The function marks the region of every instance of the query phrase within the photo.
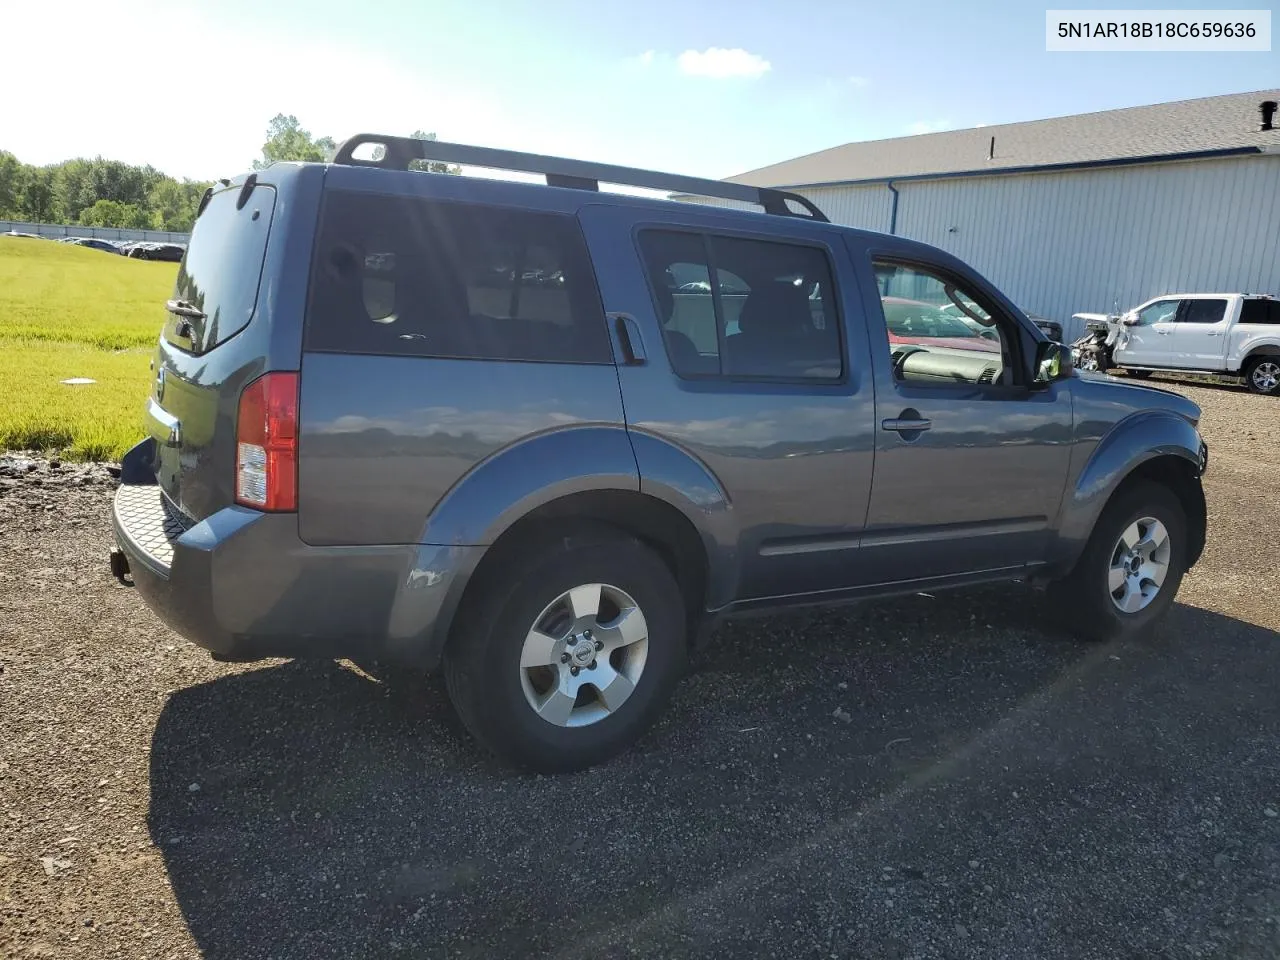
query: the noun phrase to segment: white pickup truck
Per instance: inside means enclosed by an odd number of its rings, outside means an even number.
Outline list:
[[[1175,294],[1155,298],[1122,315],[1110,354],[1110,365],[1124,368],[1129,374],[1141,377],[1156,371],[1174,371],[1242,377],[1251,391],[1262,394],[1280,394],[1280,301],[1268,296],[1244,294]]]

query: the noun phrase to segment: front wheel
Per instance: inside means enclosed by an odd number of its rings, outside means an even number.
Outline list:
[[[545,773],[569,772],[599,763],[623,751],[654,722],[683,670],[686,648],[686,618],[682,595],[666,564],[646,546],[622,534],[586,534],[560,538],[519,554],[479,585],[479,594],[465,606],[445,654],[445,675],[449,694],[465,726],[479,742],[506,763]]]
[[[1181,503],[1167,487],[1143,481],[1121,491],[1103,511],[1073,572],[1050,588],[1057,607],[1076,633],[1089,640],[1110,641],[1143,634],[1170,609],[1185,571],[1188,524]]]
[[[1245,375],[1246,382],[1250,391],[1262,395],[1273,395],[1280,391],[1280,357],[1263,356],[1252,359],[1246,366]]]

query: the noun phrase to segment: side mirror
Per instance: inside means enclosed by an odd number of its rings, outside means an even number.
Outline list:
[[[1121,317],[1121,324],[1128,326],[1133,326],[1138,325],[1139,321],[1137,315],[1130,313],[1131,314],[1126,314]]]
[[[1073,367],[1069,349],[1063,344],[1051,341],[1038,343],[1035,360],[1035,369],[1033,382],[1038,385],[1046,385],[1053,382],[1070,378],[1073,372]]]

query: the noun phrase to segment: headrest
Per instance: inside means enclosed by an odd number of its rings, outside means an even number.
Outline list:
[[[770,281],[753,287],[744,304],[739,319],[739,329],[743,332],[773,332],[784,334],[796,332],[801,325],[807,321],[809,314],[806,287],[790,281]]]
[[[665,325],[671,318],[674,311],[674,295],[665,280],[665,276],[655,277],[654,287],[656,295],[659,325]]]

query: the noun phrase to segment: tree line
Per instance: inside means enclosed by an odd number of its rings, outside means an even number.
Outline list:
[[[59,224],[190,232],[202,197],[212,183],[171,177],[149,165],[137,166],[102,158],[77,158],[45,166],[23,163],[11,152],[0,150],[0,219]],[[269,124],[260,157],[252,162],[255,170],[277,161],[324,161],[332,159],[337,146],[331,136],[313,137],[294,116],[279,114]],[[458,173],[457,168],[442,164],[415,161],[415,165],[436,172]],[[435,134],[417,131],[412,136],[423,139],[435,139]]]
[[[21,162],[12,152],[0,151],[0,219],[93,226],[164,230],[189,232],[201,197],[210,183],[169,177],[149,165],[136,166],[99,157],[92,159],[78,158],[43,167]]]

